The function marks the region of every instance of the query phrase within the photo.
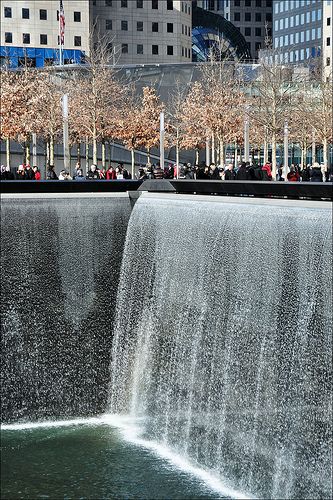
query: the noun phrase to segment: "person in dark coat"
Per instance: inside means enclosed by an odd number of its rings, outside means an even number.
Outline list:
[[[310,172],[310,181],[313,182],[323,182],[323,178],[321,170],[319,163],[315,162]]]
[[[58,180],[58,177],[54,170],[54,165],[50,165],[48,168],[46,177],[48,181],[49,180]]]
[[[34,172],[30,165],[31,164],[27,164],[25,168],[25,179],[28,180],[34,180],[35,177]]]
[[[309,182],[310,180],[310,169],[308,165],[306,167],[305,165],[301,171],[301,176],[302,182]]]
[[[219,180],[219,171],[217,167],[214,163],[211,163],[210,166],[209,176],[211,180]]]
[[[10,166],[5,166],[4,169],[1,179],[4,180],[15,180],[15,177],[10,168]]]
[[[230,163],[225,171],[225,175],[224,179],[230,181],[235,180],[236,176],[236,173],[235,173],[233,164]]]
[[[162,168],[158,165],[153,167],[153,178],[156,179],[163,179],[164,177],[164,172]]]
[[[245,161],[244,163],[243,161],[237,171],[236,176],[236,180],[248,180],[248,174]]]
[[[16,180],[24,180],[26,179],[25,174],[25,172],[23,164],[21,165],[19,165],[15,176]]]
[[[99,170],[98,170],[96,165],[94,164],[92,164],[89,170],[88,170],[86,178],[89,180],[98,180],[100,179]]]

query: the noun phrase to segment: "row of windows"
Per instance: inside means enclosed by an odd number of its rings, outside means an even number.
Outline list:
[[[257,7],[261,7],[264,6],[264,0],[245,0],[245,6],[249,7],[253,7],[253,6]],[[240,6],[241,4],[243,5],[244,0],[234,0],[234,6]],[[272,7],[272,0],[266,0],[266,7]],[[228,6],[227,2],[225,6],[228,7]]]
[[[40,34],[40,45],[47,45],[48,43],[48,35],[46,34]],[[5,32],[5,43],[13,43],[13,34],[10,32]],[[23,33],[22,36],[22,43],[25,44],[30,44],[30,33]],[[74,46],[80,47],[81,45],[81,36],[74,36]],[[58,46],[59,44],[59,36],[58,38]]]
[[[159,52],[160,48],[165,48],[158,45],[152,45],[151,48],[151,54],[154,55],[159,55]],[[175,55],[174,50],[174,46],[170,45],[167,45],[165,54],[170,56]],[[137,44],[136,47],[136,54],[139,55],[143,55],[144,53],[144,45],[142,44]],[[185,57],[190,58],[191,56],[191,50],[187,48],[182,47],[182,57]],[[121,44],[121,53],[124,54],[128,54],[129,52],[129,44],[125,43]],[[110,44],[110,49],[112,49],[112,47]]]
[[[144,0],[136,0],[136,8],[140,9],[144,7]],[[151,0],[151,8],[157,10],[158,8],[158,0]],[[123,8],[127,8],[128,6],[128,0],[120,0],[120,7]],[[173,0],[167,0],[167,10],[173,10]],[[109,6],[112,7],[113,5],[114,0],[105,0],[105,6]],[[92,5],[96,5],[96,1],[94,0]],[[183,8],[183,1],[182,4],[182,11],[184,11]],[[147,6],[147,0],[145,2]],[[187,9],[187,4],[186,6],[186,11]],[[129,1],[133,2],[133,0]]]
[[[317,57],[321,54],[320,53],[316,47],[311,47],[311,48],[291,50],[291,51],[275,55],[275,62],[286,63],[292,63],[302,61],[306,59]]]
[[[322,36],[322,31],[320,27],[316,29],[315,28],[304,31],[299,32],[274,38],[274,47],[276,48],[301,43],[308,42],[312,41],[316,39],[320,40]]]
[[[276,14],[286,12],[289,10],[297,9],[298,8],[308,6],[312,3],[313,4],[314,4],[318,1],[316,0],[276,0],[274,3],[274,13]]]
[[[39,9],[39,19],[42,20],[47,20],[48,18],[48,11],[45,9]],[[30,9],[28,8],[22,8],[22,19],[30,19]],[[4,7],[4,17],[7,18],[12,18],[12,8],[10,7]],[[73,14],[73,18],[74,22],[81,22],[81,12],[79,11],[74,11]],[[57,18],[59,14],[59,12],[58,11],[57,14]]]
[[[311,12],[302,13],[302,14],[279,19],[280,20],[275,20],[274,25],[274,29],[276,32],[280,30],[291,28],[306,24],[312,23],[317,21],[321,21],[322,17],[322,10],[318,9]]]
[[[163,23],[153,22],[151,24],[151,32],[162,32],[162,28],[161,30],[160,27]],[[144,21],[136,21],[136,32],[144,32]],[[191,36],[191,27],[186,25],[182,25],[182,34],[189,36]],[[113,30],[113,20],[109,19],[105,19],[105,30]],[[122,31],[128,31],[128,20],[122,20],[120,26]],[[166,23],[167,30],[165,31],[168,33],[174,33],[174,23]]]
[[[245,12],[244,15],[244,21],[247,22],[252,22],[252,20],[256,22],[262,22],[262,17],[263,19],[262,13],[258,12],[257,12],[253,15],[253,17],[251,12]],[[239,22],[241,21],[241,13],[239,12],[234,12],[234,21]],[[268,23],[272,21],[272,14],[270,13],[266,13],[265,15],[265,19]]]
[[[262,35],[262,28],[257,28],[245,27],[244,30],[244,34],[247,38],[247,36],[252,36],[253,34],[253,32],[256,37],[261,37]]]

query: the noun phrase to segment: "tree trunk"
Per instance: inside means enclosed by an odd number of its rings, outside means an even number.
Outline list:
[[[6,138],[6,163],[7,167],[11,168],[10,167],[10,139],[8,138]]]
[[[316,148],[315,137],[315,133],[313,130],[312,139],[312,166],[316,161]]]
[[[147,163],[151,164],[150,152],[150,148],[147,148]]]
[[[199,149],[197,148],[195,152],[195,164],[197,165],[199,162]]]
[[[225,162],[224,147],[224,143],[222,139],[220,139],[219,142],[219,162],[221,166],[224,166]]]
[[[131,150],[131,169],[132,179],[136,178],[135,177],[135,151],[133,147]]]
[[[178,179],[179,163],[179,144],[177,140],[176,145],[176,178]]]
[[[211,144],[211,162],[214,163],[215,163],[215,138],[214,133],[212,133]]]
[[[46,166],[49,167],[50,163],[50,144],[49,140],[50,139],[46,140],[45,146],[46,156]]]
[[[102,143],[102,167],[105,168],[106,162],[106,154],[105,141],[103,138]]]
[[[235,140],[234,145],[234,167],[237,168],[237,154],[238,152],[237,143]]]
[[[54,165],[54,139],[52,135],[50,138],[50,142],[49,146],[50,148],[49,152],[50,158],[50,165]]]
[[[97,140],[95,135],[93,138],[93,164],[97,166]]]
[[[85,152],[86,168],[86,172],[88,172],[89,168],[89,144],[88,137],[86,137],[85,148]]]
[[[303,169],[306,165],[307,147],[307,145],[305,141],[303,141],[301,147],[301,168]]]
[[[276,160],[276,146],[277,148],[276,141],[276,135],[274,131],[272,134],[271,142],[272,150],[272,174],[273,180],[276,180],[277,165]]]
[[[25,143],[25,162],[26,164],[30,164],[30,141],[29,141]]]
[[[80,163],[81,161],[80,146],[81,144],[79,143],[81,142],[77,143],[77,155],[76,153],[77,158],[77,162]]]
[[[327,172],[328,168],[328,153],[327,140],[325,137],[323,140],[323,168],[324,172]],[[325,174],[324,177],[325,179]]]
[[[206,139],[206,165],[208,166],[210,162],[210,140],[208,136]]]
[[[266,135],[264,139],[263,152],[263,163],[265,164],[268,160],[268,143]]]

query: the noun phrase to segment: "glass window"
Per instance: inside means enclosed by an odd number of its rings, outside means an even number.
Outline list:
[[[136,5],[136,7],[141,9],[142,7],[143,9],[143,0],[137,0]],[[142,52],[139,53],[144,54],[143,53],[143,45],[142,47]],[[138,53],[140,52],[136,52]]]
[[[327,26],[330,26],[331,24],[331,19],[329,16],[327,19]]]
[[[10,32],[5,32],[5,43],[12,43],[12,33]]]
[[[299,24],[299,15],[296,15],[295,18],[295,26],[298,26]]]
[[[279,22],[280,21],[276,20],[275,21],[274,28],[276,33],[277,32],[279,28]]]
[[[306,33],[306,41],[310,41],[310,30],[307,30]]]
[[[167,0],[167,10],[173,10],[173,0]]]
[[[240,12],[235,12],[234,15],[234,21],[240,21]]]
[[[303,25],[304,25],[305,20],[305,16],[303,12],[300,17],[300,24]]]
[[[142,44],[138,44],[137,47],[137,54],[138,54],[142,55],[143,53],[143,46]]]
[[[122,20],[121,23],[121,30],[126,31],[128,30],[128,21],[126,20]]]
[[[294,43],[294,35],[292,32],[290,35],[290,45],[293,45]]]
[[[121,0],[121,6],[122,8],[126,8],[128,7],[127,2],[127,0]],[[127,44],[122,44],[125,45]]]
[[[152,0],[151,5],[152,3],[152,9],[156,9],[154,10],[158,9],[158,0]]]
[[[152,54],[154,55],[158,55],[158,45],[152,45]]]
[[[310,56],[310,48],[306,48],[306,58],[308,59]]]
[[[299,50],[295,50],[295,62],[298,62],[299,58]]]
[[[173,33],[173,23],[167,23],[167,32],[169,33]]]
[[[39,12],[40,16],[40,20],[47,20],[47,10],[45,9],[40,9]]]
[[[47,34],[40,34],[40,44],[43,45],[47,45]]]
[[[301,49],[300,52],[300,60],[304,60],[304,49]]]
[[[279,4],[280,3],[276,2],[274,4],[274,13],[277,14],[279,13]]]
[[[143,21],[137,21],[137,31],[138,31],[142,32],[143,30]]]
[[[240,6],[240,0],[234,0],[234,6]]]
[[[289,43],[288,42],[289,37],[290,36],[286,35],[284,37],[284,44],[286,47]]]
[[[257,51],[261,49],[261,42],[255,42],[255,51]]]
[[[168,44],[167,49],[167,55],[173,55],[173,46],[169,46]]]
[[[250,12],[246,12],[245,15],[245,21],[247,22],[251,22],[251,14]]]
[[[299,0],[295,0],[295,7],[296,9],[299,8],[300,4]]]
[[[22,8],[22,19],[29,19],[30,17],[29,9],[27,8]]]
[[[261,28],[255,28],[255,35],[256,37],[260,37],[262,36],[261,32]]]
[[[105,5],[108,6],[112,6],[112,0],[105,0]]]
[[[284,20],[282,19],[280,19],[280,30],[283,30],[284,22]]]
[[[285,0],[285,11],[288,11],[289,7],[289,1],[287,0]]]
[[[283,36],[280,36],[280,47],[283,47]]]
[[[326,41],[326,45],[329,46],[331,45],[331,41],[330,37],[327,37]]]
[[[317,20],[320,21],[321,21],[322,17],[322,11],[323,10],[319,9],[317,11]]]
[[[283,0],[281,1],[280,2],[280,13],[284,12],[284,0]]]
[[[290,19],[290,27],[294,27],[294,16],[291,16]]]
[[[74,36],[74,46],[81,46],[81,36]]]
[[[158,22],[153,22],[152,25],[152,32],[157,32],[159,31],[158,26]]]
[[[310,23],[310,12],[307,12],[306,15],[306,23]]]
[[[245,36],[251,36],[251,27],[245,27],[245,28],[244,32]]]
[[[303,30],[300,34],[300,42],[303,43],[304,41],[304,32]]]
[[[274,48],[278,48],[279,44],[279,39],[280,38],[276,37],[274,39]]]
[[[330,66],[331,59],[329,58],[331,57],[327,57],[326,60],[326,66]]]
[[[289,28],[289,19],[287,16],[285,19],[284,28],[287,29]]]
[[[289,56],[289,62],[293,62],[293,51],[290,51]]]
[[[322,36],[321,27],[318,27],[317,30],[317,38],[320,39],[321,39]]]
[[[301,7],[304,7],[305,5],[305,0],[301,0]]]
[[[292,10],[294,7],[294,0],[290,0],[290,9]]]
[[[123,43],[121,46],[122,55],[123,54],[128,54],[128,45],[127,43]]]
[[[258,13],[259,12],[255,13],[255,21],[257,22],[261,22],[261,14],[260,12]]]
[[[299,42],[299,34],[297,31],[295,34],[295,43],[298,44]]]
[[[261,7],[262,6],[261,1],[262,0],[256,0],[255,5],[257,7]],[[227,4],[226,5],[227,7]]]
[[[74,22],[81,22],[81,12],[77,11],[74,11]]]
[[[250,7],[251,5],[251,0],[245,0],[245,6]]]
[[[4,7],[4,17],[7,18],[11,18],[12,16],[12,8],[10,7]]]
[[[23,38],[23,44],[30,44],[30,33],[23,33],[22,40]]]
[[[108,19],[106,19],[105,22],[105,29],[108,30],[112,30],[112,20]]]
[[[316,12],[314,9],[311,14],[311,21],[314,22],[316,21]]]

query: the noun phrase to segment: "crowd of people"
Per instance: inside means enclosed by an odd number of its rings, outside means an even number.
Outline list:
[[[158,179],[164,179],[210,180],[269,181],[273,180],[271,163],[267,161],[264,165],[252,164],[248,162],[242,162],[235,168],[233,163],[223,166],[212,163],[208,166],[203,163],[198,165],[184,164],[178,167],[171,163],[163,169],[157,164],[140,165],[135,176],[135,180]],[[107,168],[102,167],[92,164],[86,174],[80,164],[77,162],[72,176],[68,171],[62,170],[58,176],[53,165],[47,167],[46,180],[72,180],[76,181],[95,180],[127,180],[132,178],[130,171],[121,162],[115,167],[110,164]],[[277,170],[277,181],[301,182],[320,182],[333,180],[332,170],[323,173],[320,164],[316,162],[312,165],[307,165],[302,168],[298,165],[292,164],[288,169],[289,171],[285,179],[283,164]],[[36,165],[32,167],[28,164],[20,164],[14,174],[8,166],[1,165],[1,180],[41,180],[41,173]]]

